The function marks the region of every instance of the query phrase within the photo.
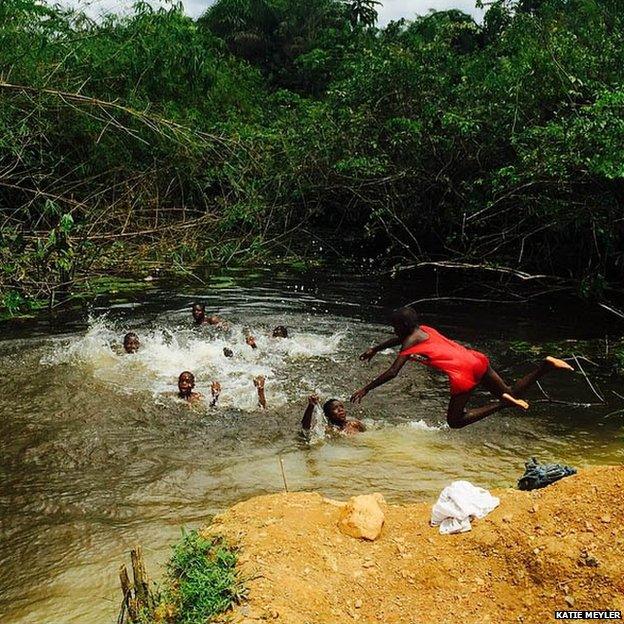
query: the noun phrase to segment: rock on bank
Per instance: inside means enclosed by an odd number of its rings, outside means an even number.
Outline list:
[[[509,489],[495,493],[502,499],[499,507],[483,520],[475,521],[471,533],[443,536],[428,524],[432,503],[384,506],[385,520],[381,534],[375,542],[355,539],[338,531],[341,505],[313,493],[295,493],[261,496],[236,505],[220,516],[204,531],[221,533],[241,547],[240,568],[248,579],[249,601],[235,612],[235,622],[249,624],[268,620],[293,624],[341,624],[346,622],[447,624],[458,622],[469,624],[513,622],[542,624],[555,621],[554,610],[624,610],[624,466],[591,468],[542,490],[527,493]]]

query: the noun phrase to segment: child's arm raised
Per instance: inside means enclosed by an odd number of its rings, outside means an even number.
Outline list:
[[[212,399],[210,403],[210,407],[214,407],[218,401],[220,395],[221,389],[221,384],[217,381],[213,381],[211,385],[211,389]]]
[[[264,376],[256,376],[253,380],[255,386],[256,386],[258,394],[258,403],[263,409],[267,408],[265,393],[265,380]]]
[[[384,350],[401,344],[401,339],[397,337],[393,337],[383,342],[376,346],[370,348],[360,355],[359,359],[363,361],[370,361],[375,355],[377,353]]]
[[[409,356],[399,355],[388,369],[368,384],[353,394],[349,400],[353,403],[359,403],[369,391],[395,378],[405,363],[409,360]]]
[[[319,404],[320,400],[318,396],[314,395],[310,395],[308,398],[308,405],[307,405],[302,419],[301,424],[302,429],[307,430],[311,429],[312,419],[313,415],[315,406]]]

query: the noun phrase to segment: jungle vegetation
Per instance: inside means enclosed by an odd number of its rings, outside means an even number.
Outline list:
[[[0,5],[0,302],[9,311],[61,300],[93,274],[150,266],[180,267],[257,262],[281,257],[327,255],[332,258],[371,258],[387,269],[400,265],[473,267],[530,281],[536,274],[547,288],[567,288],[605,302],[622,283],[624,251],[624,15],[619,0],[495,0],[489,3],[482,24],[454,9],[378,26],[375,0],[219,0],[195,21],[176,3],[157,9],[139,0],[129,14],[110,14],[98,19],[39,0],[4,0]]]

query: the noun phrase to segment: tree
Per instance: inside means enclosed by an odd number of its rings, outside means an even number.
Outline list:
[[[349,19],[353,27],[361,26],[369,28],[374,26],[376,24],[378,17],[378,12],[374,7],[383,4],[376,0],[346,0],[347,8],[348,6]]]

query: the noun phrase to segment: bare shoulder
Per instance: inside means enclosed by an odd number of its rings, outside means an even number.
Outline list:
[[[188,398],[189,403],[195,403],[200,401],[204,399],[204,395],[198,392],[193,392],[189,398],[189,400]]]
[[[349,420],[345,428],[346,433],[353,433],[362,432],[366,431],[366,426],[359,420],[355,419],[353,420]]]
[[[402,350],[412,347],[429,339],[429,335],[420,327],[415,330],[408,336],[403,340],[402,345]]]

